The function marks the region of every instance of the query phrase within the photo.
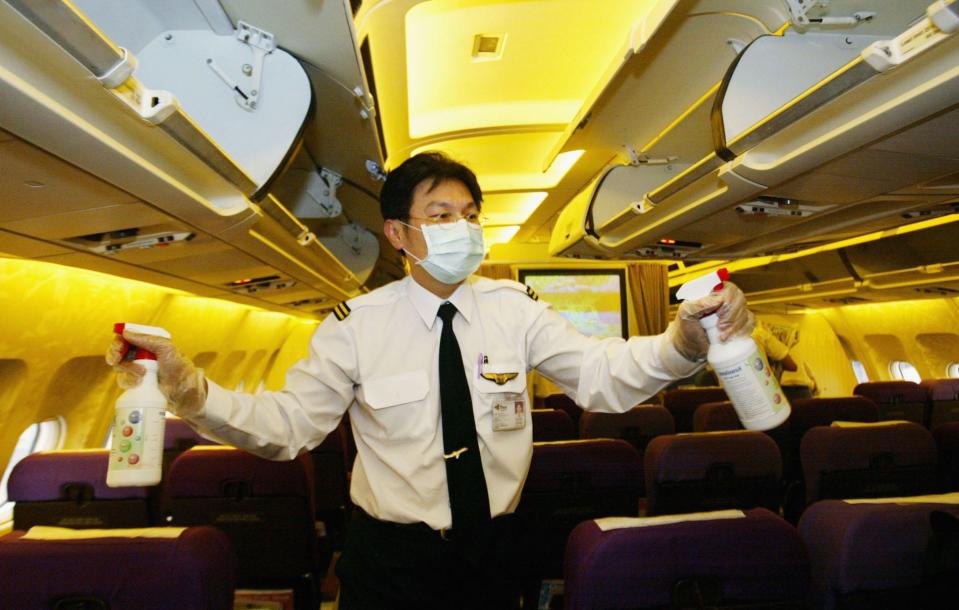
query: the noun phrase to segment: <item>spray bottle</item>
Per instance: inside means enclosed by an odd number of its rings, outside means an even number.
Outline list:
[[[787,400],[763,353],[749,335],[732,336],[723,343],[720,339],[717,313],[702,317],[700,321],[708,336],[710,344],[706,359],[713,368],[744,427],[751,430],[769,430],[781,424],[789,417],[791,409]],[[683,284],[676,293],[679,300],[696,299],[707,296],[711,291],[720,289],[729,276],[727,270],[723,268],[715,272],[707,274]]]
[[[133,361],[147,370],[139,385],[122,392],[116,404],[110,459],[106,481],[109,487],[136,486],[149,486],[158,484],[161,479],[162,457],[164,442],[165,414],[168,402],[158,387],[156,355],[144,349],[135,348],[127,343],[125,347],[124,359]],[[113,331],[121,336],[125,329],[135,332],[170,338],[170,333],[161,328],[127,323],[116,323]]]

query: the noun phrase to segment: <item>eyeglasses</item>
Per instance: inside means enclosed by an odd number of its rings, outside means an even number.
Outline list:
[[[445,229],[449,229],[453,227],[455,223],[462,219],[471,224],[480,226],[486,221],[486,217],[477,212],[470,212],[463,215],[458,215],[451,212],[442,212],[424,217],[409,216],[408,219],[413,219],[420,220],[427,224]]]

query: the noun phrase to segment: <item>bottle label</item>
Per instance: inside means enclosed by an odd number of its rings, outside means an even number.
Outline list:
[[[128,407],[116,407],[110,458],[110,469],[116,471],[143,471],[160,468],[162,464],[163,437],[165,410],[156,408]]]
[[[788,407],[788,403],[777,381],[763,355],[756,348],[748,358],[723,366],[713,366],[722,385],[744,424],[748,421],[778,413],[783,409]]]

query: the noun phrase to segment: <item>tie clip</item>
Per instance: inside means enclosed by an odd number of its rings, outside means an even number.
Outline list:
[[[464,447],[447,454],[443,455],[444,459],[449,459],[454,458],[458,460],[461,454],[462,454],[468,450],[468,447]]]

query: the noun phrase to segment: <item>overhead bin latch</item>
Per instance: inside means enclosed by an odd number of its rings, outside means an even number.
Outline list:
[[[863,59],[878,72],[884,72],[907,61],[931,48],[959,30],[959,9],[954,2],[939,1],[933,3],[927,8],[926,17],[916,22],[908,29],[893,39],[876,41],[860,52]]]
[[[629,159],[629,164],[633,166],[646,165],[666,165],[675,161],[679,158],[676,156],[669,156],[658,158],[651,158],[645,153],[639,153],[631,145],[623,145],[624,148]]]
[[[252,53],[252,62],[243,67],[243,72],[252,80],[249,91],[237,98],[237,102],[243,107],[251,111],[256,109],[259,97],[262,93],[261,87],[264,61],[265,57],[273,51],[276,47],[273,34],[242,21],[238,21],[236,32],[236,38],[241,42],[250,46]]]
[[[835,17],[809,17],[808,12],[817,7],[824,9],[828,8],[831,0],[785,0],[791,16],[792,23],[798,27],[805,27],[812,24],[823,25],[854,26],[862,22],[871,20],[877,13],[866,11],[859,11],[847,16]]]

